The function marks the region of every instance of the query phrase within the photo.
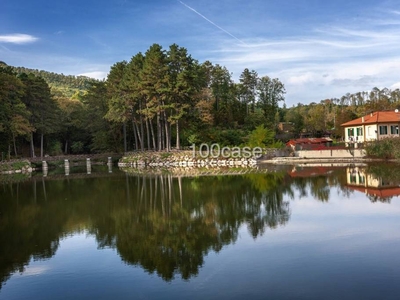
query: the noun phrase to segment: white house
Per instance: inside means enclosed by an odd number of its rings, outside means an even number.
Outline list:
[[[351,121],[341,124],[345,131],[345,140],[348,144],[348,142],[361,143],[374,140],[378,140],[389,137],[399,137],[400,113],[397,109],[394,111],[378,111]]]

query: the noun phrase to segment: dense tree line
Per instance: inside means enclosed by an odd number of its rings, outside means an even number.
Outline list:
[[[106,82],[107,90],[109,97],[109,109],[105,117],[110,121],[119,123],[129,131],[134,140],[135,149],[169,150],[173,147],[180,149],[182,143],[186,144],[197,141],[212,142],[221,142],[221,133],[227,134],[225,143],[236,144],[243,142],[246,130],[252,130],[257,125],[264,124],[274,127],[275,115],[278,110],[278,103],[283,100],[285,90],[283,84],[277,79],[272,79],[266,76],[260,79],[255,71],[244,70],[240,79],[240,83],[234,83],[228,69],[219,65],[214,65],[208,61],[201,64],[190,56],[185,49],[175,44],[170,46],[168,50],[163,50],[160,45],[154,44],[147,50],[145,54],[139,53],[128,62],[119,62],[112,66]]]
[[[40,149],[40,155],[49,154],[109,151],[134,150],[169,150],[189,145],[194,142],[217,142],[228,145],[237,145],[245,143],[248,133],[259,125],[264,125],[268,128],[275,128],[277,120],[278,104],[284,100],[285,87],[279,80],[265,76],[260,78],[255,71],[244,70],[238,83],[234,82],[230,73],[224,66],[214,65],[208,61],[200,63],[189,55],[186,49],[175,44],[164,50],[160,45],[154,44],[144,54],[138,53],[129,61],[118,62],[113,65],[105,81],[92,81],[84,93],[79,93],[72,97],[62,93],[51,91],[41,72],[33,72],[23,68],[1,67],[1,76],[2,104],[15,114],[7,113],[5,109],[0,121],[3,140],[1,152],[8,151],[12,145],[15,155],[19,155],[18,147],[30,142],[30,155],[36,155],[35,146]],[[59,77],[68,84],[69,77]],[[84,86],[71,84],[73,88]],[[6,82],[13,81],[13,87]],[[46,73],[46,78],[54,75]]]
[[[339,137],[343,134],[340,124],[373,111],[398,108],[400,103],[400,91],[374,88],[369,92],[347,94],[340,98],[324,99],[320,103],[300,104],[289,108],[284,105],[285,86],[279,79],[266,76],[260,77],[256,71],[247,69],[240,74],[239,82],[234,82],[231,73],[223,66],[207,61],[200,63],[189,55],[186,49],[175,44],[166,49],[154,43],[145,53],[138,53],[129,60],[115,63],[104,81],[92,80],[82,76],[66,76],[53,73],[22,68],[14,68],[0,62],[0,151],[18,156],[70,153],[145,150],[171,150],[196,144],[218,142],[221,146],[254,145],[254,138],[262,144],[273,143],[273,135],[279,132],[278,122],[286,122],[292,125],[288,133],[277,136],[283,141],[307,133],[312,136],[319,136],[327,133]],[[51,85],[58,84],[75,91],[73,95],[68,91],[51,89]]]
[[[374,86],[371,91],[367,92],[348,93],[340,98],[333,98],[322,100],[318,103],[313,102],[307,105],[300,103],[290,108],[285,107],[281,110],[282,120],[293,123],[293,135],[298,136],[302,133],[309,133],[313,136],[320,135],[326,133],[330,133],[337,137],[343,137],[343,130],[339,125],[351,120],[368,114],[375,111],[394,110],[400,108],[400,89],[391,90],[387,88],[380,89]]]

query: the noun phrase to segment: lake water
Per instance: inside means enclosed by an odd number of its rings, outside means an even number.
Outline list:
[[[39,174],[24,181],[18,180],[0,183],[0,299],[400,299],[400,174],[398,166],[340,167],[275,167],[274,171],[240,175],[216,176],[138,175],[125,173],[114,168],[110,174],[104,167],[92,167],[91,174],[85,174],[85,170],[72,168],[69,177],[60,172],[43,177]]]

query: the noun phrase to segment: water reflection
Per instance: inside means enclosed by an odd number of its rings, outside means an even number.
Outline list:
[[[369,199],[373,202],[389,202],[392,198],[400,195],[400,170],[393,168],[387,168],[387,166],[374,166],[374,165],[367,168],[353,167],[349,167],[346,169],[347,177],[347,186],[352,190],[361,192],[366,194]]]
[[[82,174],[60,175],[31,177],[30,181],[2,185],[0,193],[0,265],[0,284],[5,282],[14,271],[22,272],[31,258],[38,260],[53,257],[62,238],[72,233],[86,231],[95,236],[99,248],[109,247],[117,250],[122,260],[129,265],[140,266],[149,273],[155,273],[168,282],[177,275],[186,280],[197,274],[204,261],[204,257],[211,251],[219,252],[226,245],[233,243],[237,240],[240,226],[246,225],[254,240],[268,230],[275,229],[288,223],[291,217],[290,200],[309,195],[322,202],[330,201],[332,187],[336,187],[344,198],[351,196],[355,186],[348,183],[355,169],[331,167],[304,168],[291,166],[289,170],[233,176],[200,176],[192,178],[169,174],[137,176],[114,171],[110,174],[108,165],[102,173],[93,172],[89,177],[82,169]],[[355,185],[369,183],[366,169],[358,168],[357,172],[366,178],[356,177]]]

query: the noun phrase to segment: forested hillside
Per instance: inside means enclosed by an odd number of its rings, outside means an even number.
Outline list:
[[[34,74],[35,76],[43,78],[47,82],[50,87],[53,94],[62,95],[62,96],[71,97],[78,94],[82,94],[84,92],[90,87],[91,83],[95,82],[95,79],[84,76],[79,76],[59,74],[42,70],[32,69],[27,68],[23,67],[12,67],[16,74],[20,74],[24,73],[29,74]]]
[[[166,49],[155,43],[145,53],[137,53],[128,61],[117,62],[111,67],[106,81],[97,81],[81,76],[77,77],[8,66],[0,63],[0,151],[6,156],[50,155],[115,151],[149,150],[166,151],[203,143],[218,143],[222,146],[280,146],[289,139],[306,133],[313,136],[329,134],[340,139],[342,135],[340,124],[373,111],[400,108],[400,91],[374,88],[368,91],[345,95],[340,98],[323,99],[319,103],[301,104],[287,108],[284,101],[285,85],[277,78],[261,76],[254,70],[245,69],[235,83],[229,71],[223,66],[207,61],[200,63],[189,54],[186,49],[175,44]],[[279,122],[293,124],[289,132],[279,132]]]

